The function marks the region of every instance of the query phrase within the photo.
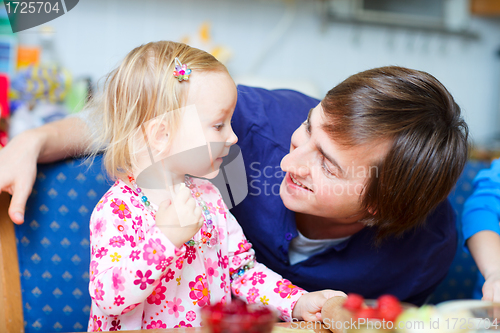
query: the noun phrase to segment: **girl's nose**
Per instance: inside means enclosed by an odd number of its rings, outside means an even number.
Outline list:
[[[231,127],[230,132],[230,133],[226,141],[229,145],[234,145],[238,140],[238,138],[232,129]]]

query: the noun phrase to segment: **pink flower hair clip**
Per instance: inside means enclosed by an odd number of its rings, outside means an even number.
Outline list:
[[[175,69],[173,72],[174,77],[178,79],[180,83],[184,80],[188,80],[191,73],[191,69],[187,68],[187,64],[182,64],[178,58],[176,56],[175,61]]]

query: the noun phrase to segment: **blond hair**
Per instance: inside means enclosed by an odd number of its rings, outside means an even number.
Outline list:
[[[170,128],[174,133],[179,121],[178,112],[173,112],[186,104],[188,81],[179,82],[173,75],[176,57],[190,68],[194,74],[203,71],[227,71],[224,65],[219,62],[216,58],[204,51],[189,46],[185,44],[168,41],[160,41],[146,44],[133,49],[125,58],[119,66],[107,75],[103,92],[89,103],[88,107],[93,109],[94,117],[103,123],[96,126],[103,129],[94,138],[92,157],[104,150],[103,164],[110,177],[114,179],[125,176],[135,165],[136,161],[129,150],[133,144],[133,138],[141,131],[141,127],[145,122],[160,117],[166,120]]]

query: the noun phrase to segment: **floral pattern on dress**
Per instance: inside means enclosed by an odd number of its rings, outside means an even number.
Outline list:
[[[88,327],[89,331],[112,331],[146,329],[161,329],[177,327],[195,327],[201,324],[200,308],[219,301],[230,302],[232,293],[246,302],[270,305],[279,310],[280,318],[289,320],[294,304],[305,292],[263,265],[258,263],[233,281],[230,272],[238,271],[255,260],[253,249],[246,239],[240,226],[228,210],[215,186],[205,180],[193,179],[193,191],[206,202],[212,215],[213,222],[220,234],[218,244],[211,248],[202,245],[175,247],[165,235],[156,227],[153,215],[138,200],[137,195],[121,180],[117,181],[98,203],[91,217],[91,254],[89,291],[92,299],[91,314]],[[192,238],[196,241],[201,239],[203,228]]]

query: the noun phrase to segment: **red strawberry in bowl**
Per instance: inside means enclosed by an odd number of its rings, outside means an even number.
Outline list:
[[[343,306],[346,309],[354,312],[359,310],[363,307],[364,303],[364,299],[361,295],[353,293],[349,293],[347,298]]]
[[[404,310],[397,298],[391,295],[384,295],[379,297],[377,301],[377,308],[380,318],[387,320],[385,321],[390,321],[394,322],[399,315]]]
[[[228,304],[217,303],[213,305],[205,306],[201,311],[203,327],[201,332],[206,333],[267,333],[271,332],[276,321],[276,315],[268,307],[261,307],[254,305],[249,305],[238,299],[237,299]]]
[[[374,319],[378,320],[381,319],[379,313],[376,309],[367,307],[362,309],[361,309],[355,313],[356,320],[357,319],[363,318],[366,319]]]

